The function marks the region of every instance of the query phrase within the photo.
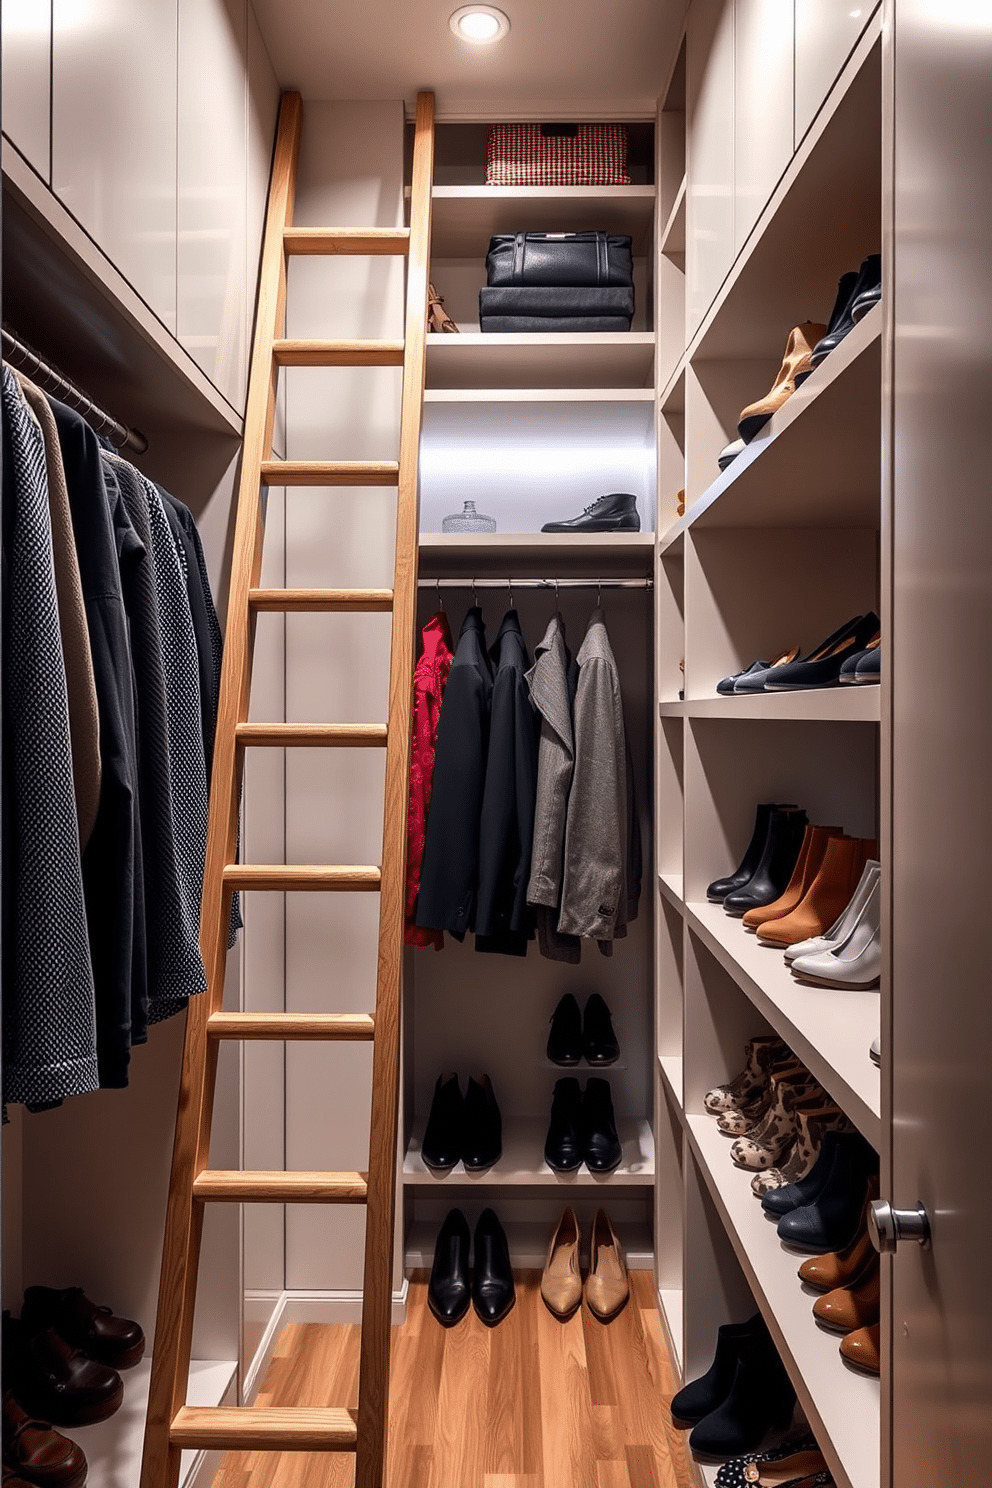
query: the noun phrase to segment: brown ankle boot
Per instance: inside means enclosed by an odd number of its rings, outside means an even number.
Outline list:
[[[738,433],[745,443],[749,442],[778,409],[783,405],[795,390],[797,374],[810,371],[813,346],[826,334],[826,327],[820,323],[804,322],[790,332],[782,365],[770,392],[762,399],[748,406],[741,412],[738,424]]]
[[[841,827],[822,827],[807,825],[800,855],[790,883],[780,898],[767,905],[748,910],[743,917],[743,925],[750,930],[756,930],[765,922],[783,918],[794,910],[806,895],[821,865],[827,842],[831,837],[844,836]]]
[[[861,874],[865,860],[865,840],[839,836],[828,838],[820,867],[804,898],[791,913],[780,919],[764,923],[757,930],[758,937],[763,943],[785,948],[801,940],[821,935],[835,923],[849,903]]]

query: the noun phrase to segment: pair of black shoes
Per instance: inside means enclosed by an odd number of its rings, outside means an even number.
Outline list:
[[[471,1301],[480,1320],[488,1326],[496,1326],[509,1312],[515,1303],[515,1292],[506,1234],[491,1208],[483,1209],[476,1224],[474,1238],[475,1263],[470,1282],[470,1234],[467,1220],[460,1209],[454,1208],[447,1215],[438,1234],[428,1289],[428,1305],[435,1318],[445,1327],[453,1326],[465,1315]]]
[[[421,1150],[423,1161],[432,1172],[443,1173],[450,1171],[460,1159],[468,1171],[480,1171],[493,1165],[502,1154],[502,1126],[500,1110],[488,1075],[469,1076],[466,1096],[462,1096],[456,1073],[438,1076]]]
[[[610,1011],[604,1000],[597,992],[588,997],[583,1016],[576,999],[570,992],[562,997],[553,1013],[547,1047],[547,1056],[550,1062],[560,1066],[574,1066],[584,1057],[588,1064],[599,1067],[613,1065],[619,1057],[620,1050],[613,1026]]]
[[[544,1152],[546,1163],[556,1172],[574,1172],[584,1160],[591,1173],[606,1173],[613,1171],[622,1161],[622,1146],[617,1132],[609,1080],[597,1077],[588,1078],[584,1092],[576,1077],[565,1077],[555,1082],[550,1121]]]
[[[791,803],[762,803],[757,806],[751,840],[738,868],[730,876],[710,882],[706,891],[708,901],[721,903],[728,914],[740,918],[750,909],[772,903],[786,890],[798,861],[808,820],[806,812]]]
[[[816,368],[865,315],[880,301],[882,292],[881,254],[872,254],[864,259],[858,272],[850,271],[841,276],[833,310],[826,334],[816,343],[811,356],[811,370]],[[795,380],[798,386],[809,374],[800,373]]]
[[[729,1458],[757,1450],[771,1430],[785,1431],[792,1419],[796,1396],[760,1313],[743,1324],[726,1324],[719,1328],[715,1356],[708,1372],[679,1391],[670,1402],[674,1420],[694,1425],[688,1442],[693,1452],[703,1457]]]
[[[135,1366],[144,1354],[145,1340],[140,1325],[90,1301],[80,1288],[54,1289],[35,1285],[26,1291],[20,1320],[3,1313],[3,1385],[29,1413],[42,1420],[71,1428],[103,1421],[121,1407],[124,1386],[118,1370]]]
[[[878,1171],[878,1157],[859,1132],[825,1132],[817,1160],[807,1176],[798,1182],[768,1192],[762,1198],[762,1206],[766,1213],[778,1219],[777,1232],[781,1241],[795,1248],[815,1255],[843,1250],[856,1238],[862,1222],[868,1190]]]

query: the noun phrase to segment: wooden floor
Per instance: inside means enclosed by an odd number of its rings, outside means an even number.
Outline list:
[[[631,1272],[631,1302],[610,1325],[600,1325],[584,1307],[565,1325],[547,1311],[539,1295],[539,1271],[517,1273],[517,1304],[496,1329],[485,1328],[471,1311],[454,1329],[441,1329],[426,1308],[426,1272],[413,1274],[406,1321],[393,1335],[388,1488],[696,1488],[682,1433],[672,1426],[667,1406],[676,1384],[655,1303],[651,1272]],[[357,1402],[358,1326],[290,1324],[284,1330],[256,1403],[260,1405],[354,1406]],[[354,1482],[351,1456],[231,1453],[225,1460],[213,1488],[344,1488]]]

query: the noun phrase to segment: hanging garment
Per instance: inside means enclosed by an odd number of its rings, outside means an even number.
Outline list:
[[[98,707],[92,657],[64,469],[55,421],[45,394],[20,373],[14,374],[43,433],[60,629],[66,676],[74,789],[80,845],[84,850],[93,830],[99,805],[101,775]]]
[[[448,930],[460,941],[475,925],[479,867],[479,831],[488,750],[492,676],[486,651],[483,615],[479,606],[472,606],[463,621],[446,688],[439,726],[431,808],[427,821],[421,883],[415,922],[422,929]]]
[[[490,713],[490,732],[480,824],[478,905],[476,924],[476,949],[523,956],[533,935],[533,915],[526,902],[532,845],[537,774],[537,739],[538,717],[531,703],[525,675],[529,660],[516,609],[511,608],[505,615],[490,655],[494,668]]]
[[[138,473],[122,459],[104,454],[107,489],[119,492],[123,510],[131,525],[132,538],[121,561],[122,591],[129,622],[134,668],[137,720],[137,751],[141,845],[146,912],[147,1000],[133,1010],[132,1043],[145,1042],[150,1009],[202,990],[205,980],[196,927],[190,921],[182,890],[176,838],[175,801],[170,754],[169,716],[148,498]]]
[[[639,895],[640,869],[639,835],[633,814],[632,783],[617,668],[608,638],[603,611],[598,607],[589,619],[585,638],[577,656],[579,674],[574,709],[575,764],[567,811],[562,895],[558,931],[596,939],[605,954],[610,954],[613,940],[623,935]]]
[[[440,610],[422,628],[422,650],[413,673],[413,711],[407,846],[405,943],[414,946],[433,946],[439,950],[443,948],[443,931],[417,927],[414,914],[421,881],[427,819],[431,804],[438,734],[443,698],[453,659],[451,636],[447,616]]]
[[[558,926],[563,874],[566,813],[574,765],[573,709],[579,669],[566,646],[562,615],[556,614],[550,621],[544,637],[535,650],[535,664],[527,674],[531,700],[541,717],[538,751],[536,797],[532,852],[527,900],[536,910],[539,951],[547,958],[576,965],[581,959],[581,942],[578,936],[559,934]]]
[[[68,702],[60,630],[43,435],[9,368],[2,368],[3,447],[3,667],[4,967],[3,1072],[5,1101],[45,1105],[98,1086],[96,1017],[72,772]]]
[[[132,988],[138,1001],[142,990],[133,985],[141,961],[135,943],[135,926],[144,924],[137,828],[137,768],[132,668],[127,620],[124,610],[114,525],[96,436],[77,412],[50,398],[62,454],[87,618],[99,709],[101,765],[101,794],[97,819],[83,857],[83,876],[96,997],[97,1033],[101,1085],[126,1086],[131,1043],[130,1030]]]

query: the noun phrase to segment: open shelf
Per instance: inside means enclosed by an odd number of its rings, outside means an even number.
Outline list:
[[[739,1261],[794,1384],[801,1405],[840,1488],[878,1488],[880,1467],[880,1383],[848,1368],[838,1351],[839,1336],[818,1328],[811,1311],[814,1296],[798,1279],[797,1272],[803,1257],[786,1249],[778,1238],[774,1224],[765,1214],[750,1188],[751,1174],[735,1167],[729,1159],[726,1141],[711,1116],[687,1116],[689,1143]]]
[[[647,253],[653,222],[656,189],[651,185],[607,186],[539,186],[489,187],[482,185],[435,185],[432,195],[432,257],[437,258],[485,258],[491,235],[526,231],[559,232],[602,230],[631,236],[636,257]]]
[[[671,1103],[681,1121],[684,1115],[683,1102],[683,1059],[679,1056],[658,1055],[658,1060],[664,1084]]]
[[[576,1172],[560,1174],[549,1168],[542,1157],[548,1121],[524,1118],[510,1118],[503,1121],[503,1155],[497,1164],[481,1173],[467,1173],[461,1161],[445,1176],[436,1176],[425,1166],[420,1154],[421,1131],[415,1132],[403,1161],[403,1184],[426,1188],[485,1188],[516,1187],[573,1189],[577,1187],[609,1188],[652,1187],[654,1179],[654,1150],[650,1123],[643,1119],[617,1117],[617,1128],[623,1148],[622,1164],[611,1174],[592,1174],[584,1164]]]
[[[790,692],[721,696],[677,702],[663,702],[659,704],[659,716],[666,717],[878,722],[880,718],[880,688],[876,685],[852,685]]]
[[[652,386],[655,340],[652,332],[627,332],[508,334],[469,333],[427,336],[427,388],[591,388],[609,385],[639,388]]]
[[[424,403],[498,404],[515,403],[625,403],[642,402],[653,403],[654,391],[651,387],[563,388],[473,388],[438,388],[425,390]]]
[[[504,1224],[513,1268],[541,1270],[545,1263],[548,1245],[557,1220],[543,1221],[508,1220]],[[651,1232],[648,1225],[613,1219],[614,1226],[623,1245],[628,1267],[635,1270],[651,1270],[654,1262]],[[411,1227],[405,1243],[404,1265],[407,1270],[430,1269],[440,1221],[417,1220]]]
[[[588,576],[599,577],[643,577],[651,574],[654,550],[653,533],[577,534],[563,537],[557,534],[527,533],[467,534],[421,533],[419,571],[422,578],[473,576],[546,577]]]
[[[662,232],[660,247],[660,252],[665,256],[684,263],[686,247],[686,207],[687,181],[683,175],[671,212]]]
[[[880,1075],[869,1054],[871,1042],[880,1032],[880,1000],[878,991],[828,989],[804,985],[793,978],[781,951],[763,945],[744,930],[740,921],[728,916],[720,905],[694,901],[683,906],[689,926],[819,1082],[823,1085],[877,1151],[881,1142],[880,1101]]]

